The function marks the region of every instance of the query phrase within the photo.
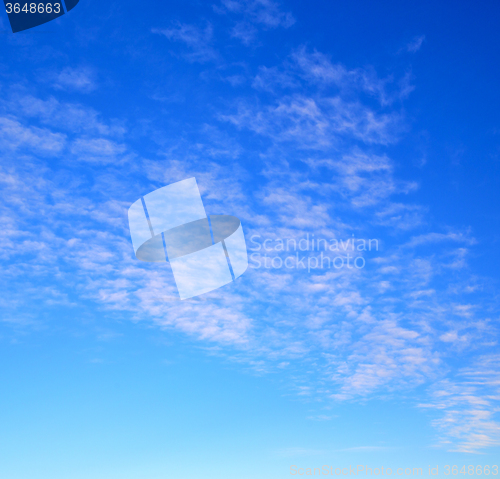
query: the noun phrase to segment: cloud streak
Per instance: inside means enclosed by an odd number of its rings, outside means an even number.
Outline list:
[[[187,51],[182,54],[188,61],[195,62],[204,63],[217,60],[219,56],[215,49],[212,47],[213,37],[213,28],[211,24],[207,24],[205,28],[201,28],[193,25],[177,22],[172,27],[163,29],[157,28],[152,29],[152,33],[161,35],[174,42],[179,42],[185,45]]]
[[[380,78],[368,69],[352,69],[332,63],[325,55],[298,48],[282,64],[256,68],[251,91],[215,111],[213,118],[200,120],[194,138],[170,137],[144,160],[125,137],[127,121],[108,120],[93,109],[56,99],[19,94],[2,100],[0,147],[4,155],[0,179],[6,200],[0,207],[2,222],[2,282],[9,294],[3,300],[12,317],[27,317],[52,300],[72,304],[89,301],[104,311],[192,337],[215,353],[259,373],[278,372],[300,398],[319,398],[330,403],[401,397],[420,386],[428,391],[415,401],[432,413],[442,448],[471,452],[500,443],[495,415],[498,407],[496,340],[497,302],[483,291],[484,280],[473,275],[468,264],[469,251],[477,245],[469,231],[452,231],[444,225],[432,224],[425,207],[410,200],[418,184],[397,178],[397,162],[384,148],[396,143],[407,127],[399,103],[408,93],[408,86]],[[178,302],[170,269],[134,260],[126,219],[127,207],[141,195],[163,185],[192,176],[197,178],[208,213],[226,212],[240,217],[247,237],[303,239],[307,234],[325,238],[368,238],[376,229],[381,249],[362,253],[370,266],[364,269],[251,269],[239,280],[196,301]],[[180,23],[157,33],[184,46],[191,61],[206,62],[215,58],[211,27],[199,28]],[[225,3],[226,11],[240,15],[251,3]],[[465,352],[473,360],[469,368],[455,368],[454,360]],[[287,252],[272,252],[284,258]]]

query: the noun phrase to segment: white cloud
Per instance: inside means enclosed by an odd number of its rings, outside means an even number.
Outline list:
[[[475,239],[463,233],[454,233],[452,232],[444,234],[445,233],[439,233],[433,232],[410,238],[412,239],[404,246],[410,247],[414,247],[418,246],[449,241],[456,242],[461,242],[467,244],[472,245],[476,243]]]
[[[282,11],[278,2],[271,0],[221,0],[222,7],[216,7],[215,10],[220,13],[228,12],[229,13],[242,15],[248,20],[266,27],[271,28],[281,27],[288,28],[296,22],[293,16],[290,12]]]
[[[267,103],[240,101],[235,107],[235,113],[221,114],[219,118],[230,122],[241,129],[248,129],[277,143],[291,142],[300,148],[326,150],[354,140],[369,145],[387,145],[396,142],[406,128],[403,113],[394,109],[387,111],[386,107],[392,105],[395,101],[404,99],[413,89],[409,82],[409,74],[396,83],[390,78],[382,80],[370,69],[347,70],[344,66],[332,63],[325,55],[317,52],[310,53],[303,47],[294,51],[288,60],[280,66],[269,67],[261,66],[251,85],[256,89],[273,94],[273,99]],[[338,90],[324,89],[327,85],[334,85]],[[373,106],[373,97],[381,107]]]
[[[204,63],[210,61],[217,60],[219,55],[212,46],[213,34],[213,29],[210,23],[203,29],[193,25],[177,22],[173,27],[165,29],[152,29],[153,33],[162,35],[170,40],[183,43],[189,50],[184,56],[188,61]]]
[[[422,36],[416,36],[406,47],[408,52],[412,53],[416,53],[421,47],[425,39],[425,35],[420,35]]]
[[[85,67],[80,67],[76,68],[66,67],[59,73],[48,76],[53,77],[53,84],[56,89],[75,90],[84,93],[88,93],[93,91],[97,88],[95,72],[91,68]]]
[[[288,70],[293,71],[309,82],[324,86],[329,85],[334,85],[342,92],[362,92],[378,99],[382,106],[389,106],[397,100],[405,99],[414,89],[410,82],[412,76],[408,73],[396,83],[392,76],[383,79],[379,78],[373,68],[363,68],[349,69],[338,63],[333,63],[328,56],[316,51],[310,52],[303,46],[293,52],[291,56],[292,64],[288,66]]]
[[[345,198],[350,200],[353,206],[358,207],[371,206],[378,203],[396,193],[406,193],[415,189],[415,184],[396,181],[393,174],[393,164],[387,156],[368,155],[356,149],[350,154],[345,154],[340,160],[322,159],[308,159],[307,162],[311,168],[318,169],[323,167],[333,172],[331,179],[331,188],[341,193]]]
[[[315,421],[329,421],[339,416],[331,415],[317,415],[315,416],[308,416],[307,419]]]
[[[326,149],[338,144],[342,139],[354,139],[369,144],[389,144],[395,142],[400,129],[401,117],[397,114],[378,114],[369,108],[357,102],[347,102],[339,97],[317,99],[298,95],[282,97],[275,105],[262,108],[247,104],[240,104],[236,113],[219,116],[223,120],[228,121],[239,128],[246,128],[261,135],[269,137],[276,142],[290,142],[295,143],[301,148]]]
[[[51,156],[58,155],[64,148],[66,138],[64,134],[56,133],[46,129],[29,126],[25,126],[15,119],[6,117],[0,117],[0,148],[11,150],[21,150],[36,151],[44,155]]]
[[[55,287],[48,300],[75,302],[71,295],[93,301],[99,308],[198,338],[211,351],[260,373],[277,370],[300,397],[333,401],[393,397],[422,384],[434,385],[453,368],[454,360],[465,344],[470,355],[495,347],[496,333],[489,318],[498,305],[482,302],[478,286],[464,301],[465,285],[477,285],[465,268],[450,268],[464,256],[462,245],[474,246],[469,234],[436,232],[424,219],[426,208],[406,203],[402,194],[410,194],[417,185],[397,179],[397,163],[381,150],[384,145],[395,142],[404,122],[386,90],[388,82],[363,71],[333,65],[325,56],[302,54],[286,66],[259,68],[254,87],[275,95],[270,101],[240,101],[238,113],[223,112],[219,117],[253,133],[268,144],[255,155],[215,121],[200,126],[194,138],[164,140],[155,158],[126,162],[131,150],[121,131],[90,108],[31,97],[6,103],[1,141],[7,156],[0,177],[8,201],[0,205],[2,224],[2,281],[15,292],[6,300],[12,308],[21,308],[26,277],[40,296],[49,294],[39,283]],[[371,236],[373,223],[382,234],[381,249],[366,257],[372,267],[361,270],[251,270],[229,286],[190,302],[172,301],[178,296],[167,263],[160,266],[136,262],[130,243],[125,210],[141,193],[190,176],[196,176],[208,211],[229,213],[241,217],[247,238],[257,232],[262,238],[318,236],[343,238]],[[495,443],[495,422],[489,413],[498,403],[486,386],[475,385],[472,391],[458,389],[445,404],[439,391],[421,399],[436,411],[445,411],[445,419],[435,424],[447,440],[455,438],[467,450],[467,437],[478,438],[481,447]],[[45,150],[59,156],[69,143],[71,153],[96,174],[82,177],[73,170],[53,169],[50,163],[27,157],[20,162],[16,152],[24,148],[32,155]],[[200,61],[213,33],[178,25],[165,36],[184,43]],[[22,126],[27,116],[53,129]],[[462,376],[477,382],[480,374],[471,369]],[[445,424],[460,424],[464,417],[467,428],[460,431]],[[67,118],[66,130],[71,139],[56,131]],[[106,169],[92,170],[92,162],[107,164]],[[456,403],[468,406],[454,416]],[[122,176],[115,174],[114,165],[120,165]],[[292,92],[279,96],[280,90],[288,88]],[[227,161],[244,156],[246,162]],[[409,228],[419,229],[408,238]],[[421,245],[433,245],[430,253]],[[335,85],[335,92],[322,88]],[[491,373],[488,387],[494,387]]]
[[[238,39],[242,41],[243,44],[248,45],[252,44],[256,39],[258,31],[251,23],[245,22],[237,22],[231,30],[231,36]]]
[[[109,136],[123,136],[126,130],[125,127],[115,120],[107,122],[103,121],[100,116],[94,109],[75,103],[67,103],[61,102],[53,97],[44,100],[30,95],[24,95],[22,96],[15,96],[8,100],[3,100],[7,102],[9,109],[16,111],[18,115],[32,119],[38,119],[42,124],[50,126],[60,130],[68,131],[72,133],[83,132]]]
[[[439,358],[430,347],[430,342],[417,331],[401,327],[395,318],[388,318],[379,321],[353,345],[353,352],[349,357],[346,363],[342,363],[333,368],[333,378],[341,385],[340,390],[332,396],[345,401],[353,396],[367,396],[384,386],[390,387],[394,383],[407,386],[424,383],[431,372],[435,370],[439,363]]]
[[[80,138],[73,142],[70,149],[72,154],[76,156],[78,160],[90,162],[107,163],[114,162],[120,159],[126,150],[126,146],[104,138],[92,138],[88,139]]]
[[[425,223],[425,219],[426,208],[419,205],[398,203],[390,203],[387,207],[376,212],[376,223],[386,226],[391,226],[403,230],[408,230],[413,229],[422,225]]]
[[[282,89],[290,88],[294,89],[300,86],[299,81],[292,75],[275,67],[266,68],[265,66],[261,66],[258,73],[253,80],[252,87],[256,89],[275,93],[276,86]]]
[[[498,399],[500,392],[500,376],[499,371],[500,359],[497,354],[478,358],[473,365],[460,371],[456,378],[443,380],[432,387],[431,401],[420,405],[419,407],[435,409],[441,413],[441,417],[433,421],[434,426],[441,432],[440,443],[453,452],[478,453],[487,448],[500,445],[500,424],[497,419],[498,407]]]

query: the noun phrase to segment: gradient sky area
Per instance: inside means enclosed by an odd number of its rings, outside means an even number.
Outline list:
[[[0,183],[1,187],[0,468],[0,479],[270,479],[297,477],[289,467],[306,468],[363,466],[396,469],[440,467],[435,477],[447,477],[445,466],[489,466],[500,465],[500,357],[498,346],[500,302],[500,93],[500,3],[494,2],[321,0],[106,1],[82,0],[71,12],[41,26],[12,35],[5,11],[0,16]],[[195,176],[208,214],[230,214],[241,219],[250,255],[262,259],[265,239],[270,259],[296,254],[272,249],[279,239],[377,239],[379,248],[361,252],[363,268],[258,268],[255,260],[237,281],[191,300],[180,301],[169,263],[138,262],[131,243],[126,210],[140,197],[160,187]]]

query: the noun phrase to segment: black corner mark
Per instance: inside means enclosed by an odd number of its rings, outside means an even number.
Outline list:
[[[65,0],[66,10],[68,12],[71,10],[78,4],[79,0]]]
[[[36,1],[24,0],[4,0],[6,10],[13,33],[15,33],[29,29],[48,22],[65,14],[65,8],[67,12],[78,4],[79,0],[53,0]]]

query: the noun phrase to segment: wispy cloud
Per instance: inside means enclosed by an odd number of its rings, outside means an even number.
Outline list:
[[[498,404],[498,398],[500,394],[500,376],[499,372],[500,360],[497,354],[478,358],[472,366],[462,369],[456,378],[443,380],[432,388],[432,401],[428,403],[419,405],[423,408],[431,408],[441,412],[441,417],[432,421],[442,434],[440,440],[450,449],[457,452],[476,453],[486,448],[500,445],[500,423],[497,416],[500,411]]]
[[[15,95],[8,99],[4,98],[4,107],[10,111],[14,110],[19,115],[28,119],[40,121],[43,124],[63,131],[77,133],[83,132],[101,135],[120,137],[124,135],[126,129],[120,122],[113,120],[106,122],[102,120],[101,115],[92,108],[76,103],[61,102],[52,96],[46,99],[37,98],[32,95]]]
[[[310,82],[323,86],[330,85],[337,87],[342,92],[362,92],[378,99],[382,106],[389,105],[408,96],[414,88],[411,84],[411,75],[408,73],[396,82],[392,76],[385,78],[379,78],[374,70],[370,68],[363,69],[359,68],[349,69],[340,63],[335,63],[326,55],[317,51],[310,52],[306,47],[302,46],[292,53],[291,58],[292,62],[287,69]]]
[[[421,35],[416,37],[410,42],[407,44],[406,48],[408,52],[412,53],[416,53],[421,47],[425,39],[425,35]]]
[[[392,161],[386,156],[369,155],[356,148],[349,154],[343,155],[341,159],[336,160],[328,159],[308,159],[307,162],[312,169],[324,169],[331,172],[331,186],[352,202],[353,206],[359,207],[370,206],[378,203],[396,193],[407,193],[417,188],[416,183],[396,181],[393,172],[394,166]],[[387,213],[387,207],[381,214]],[[394,208],[391,204],[390,208]]]
[[[339,416],[331,415],[317,415],[315,416],[308,416],[307,419],[315,421],[329,421]]]
[[[74,141],[70,149],[71,153],[79,160],[91,162],[105,163],[116,162],[123,154],[126,150],[126,146],[104,138],[79,138]]]
[[[396,101],[405,98],[412,90],[407,75],[397,83],[391,78],[382,80],[370,69],[348,69],[341,65],[332,63],[325,55],[317,52],[308,52],[304,46],[293,52],[287,61],[281,65],[270,67],[261,66],[251,85],[256,89],[271,93],[273,100],[264,104],[257,102],[239,101],[233,113],[220,115],[221,119],[228,121],[241,129],[248,129],[262,136],[266,136],[276,143],[292,143],[300,148],[326,150],[339,147],[353,140],[369,145],[395,143],[406,128],[404,114],[396,109],[385,109]],[[372,98],[377,100],[379,106],[373,106]],[[324,86],[335,86],[334,91]]]
[[[215,7],[215,10],[220,13],[226,12],[230,13],[243,15],[247,20],[271,28],[282,27],[287,28],[293,25],[296,21],[290,12],[283,11],[279,2],[272,0],[221,0],[221,6]]]
[[[330,404],[342,401],[365,401],[375,398],[397,397],[424,384],[431,389],[417,400],[443,416],[435,423],[448,449],[473,450],[472,439],[482,448],[496,443],[495,361],[491,355],[488,368],[479,368],[485,352],[495,349],[497,335],[493,318],[498,305],[482,291],[483,279],[472,276],[465,259],[475,244],[469,231],[457,232],[432,223],[427,207],[416,204],[411,195],[419,185],[398,178],[398,162],[383,147],[397,142],[406,125],[399,103],[409,92],[397,82],[379,78],[373,71],[337,65],[321,53],[298,48],[281,64],[254,69],[253,90],[195,124],[193,137],[170,137],[160,130],[157,150],[143,160],[125,136],[127,122],[108,119],[89,107],[32,94],[2,99],[0,146],[4,155],[0,177],[5,200],[0,206],[2,250],[2,282],[10,293],[1,300],[9,310],[27,314],[39,307],[38,301],[91,301],[103,311],[155,324],[158,328],[174,330],[198,340],[212,352],[261,374],[271,370],[284,376],[291,390],[301,398],[320,398]],[[228,287],[189,302],[173,301],[178,295],[168,265],[153,265],[134,261],[126,219],[127,207],[143,193],[190,176],[196,176],[208,212],[234,214],[242,219],[246,236],[304,238],[307,234],[326,239],[380,236],[380,250],[363,254],[370,267],[365,269],[251,269]],[[211,27],[201,29],[181,23],[157,33],[184,45],[193,62],[214,58]],[[453,362],[464,349],[478,364],[457,374]],[[311,420],[329,420],[330,415],[314,414]],[[56,170],[45,156],[61,161]],[[229,8],[246,8],[242,2]],[[29,298],[21,293],[31,287]],[[284,257],[288,252],[269,252]]]
[[[253,24],[246,22],[238,22],[231,28],[231,36],[240,40],[243,44],[248,46],[252,44],[257,39],[258,30]]]
[[[187,49],[183,54],[188,61],[202,63],[217,60],[219,55],[213,47],[213,28],[211,24],[207,24],[205,28],[201,28],[195,25],[181,23],[177,22],[170,28],[161,29],[157,28],[152,29],[153,33],[165,36],[167,39],[184,44]]]
[[[250,104],[240,104],[237,108],[237,112],[220,116],[221,119],[228,121],[239,128],[248,128],[256,133],[270,137],[274,142],[289,142],[297,144],[300,148],[310,148],[323,149],[338,145],[339,141],[345,138],[353,138],[368,144],[387,144],[395,142],[401,127],[401,118],[397,113],[385,114],[378,114],[371,109],[357,102],[348,102],[339,97],[314,98],[297,95],[282,97],[277,103],[263,108]]]
[[[259,29],[288,28],[294,24],[295,20],[292,14],[283,10],[279,2],[272,0],[221,0],[220,4],[214,6],[215,13],[224,14],[228,14],[239,19],[234,24],[230,32],[231,37],[238,39],[246,46],[257,45],[257,41]]]
[[[75,68],[67,67],[60,72],[55,74],[49,75],[52,79],[54,88],[58,89],[73,90],[84,93],[88,93],[93,91],[97,88],[96,75],[93,69],[86,67],[79,67]]]
[[[376,222],[382,225],[392,227],[403,230],[411,230],[424,224],[425,220],[426,208],[420,205],[399,203],[391,203],[376,213]]]
[[[49,130],[32,126],[26,126],[14,118],[0,117],[0,148],[4,149],[20,151],[36,151],[44,155],[52,156],[60,153],[64,149],[66,136],[60,133],[55,133]]]
[[[253,80],[252,86],[256,89],[274,93],[277,86],[280,90],[289,89],[295,89],[300,86],[300,82],[291,74],[276,67],[269,67],[261,66],[258,73]]]
[[[414,237],[405,245],[408,247],[412,247],[448,241],[455,242],[466,243],[464,244],[472,245],[476,243],[476,240],[468,235],[459,232],[457,233],[452,232],[448,233],[439,233],[433,232]]]

